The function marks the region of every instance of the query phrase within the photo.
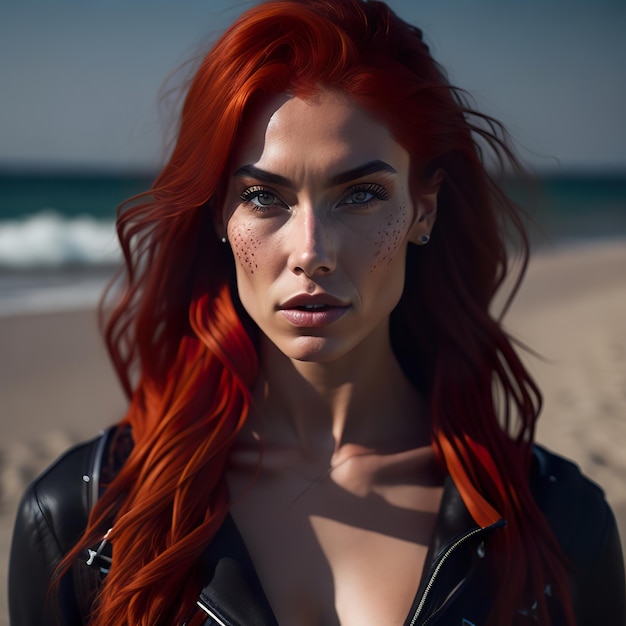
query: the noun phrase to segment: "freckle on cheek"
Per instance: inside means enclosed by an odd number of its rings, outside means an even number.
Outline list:
[[[240,227],[233,230],[230,236],[231,244],[233,252],[239,263],[247,269],[253,275],[256,268],[258,269],[254,251],[258,248],[258,238],[251,234],[251,227]]]
[[[372,243],[373,256],[375,262],[370,271],[372,273],[378,269],[380,263],[387,265],[392,262],[394,256],[394,252],[399,245],[406,230],[407,225],[406,210],[406,206],[400,207],[401,213],[395,220],[391,220],[387,222],[385,227],[376,227],[371,230],[368,238]]]

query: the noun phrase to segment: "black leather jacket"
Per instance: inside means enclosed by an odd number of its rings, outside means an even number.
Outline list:
[[[55,618],[46,597],[53,570],[63,556],[76,541],[85,526],[88,513],[98,496],[103,451],[110,437],[110,432],[94,440],[73,448],[31,484],[23,498],[16,523],[11,552],[9,579],[9,599],[11,626],[83,625],[81,601],[94,588],[93,573],[99,578],[98,567],[106,571],[106,558],[92,551],[61,581]],[[583,476],[574,464],[537,446],[535,450],[531,484],[536,500],[572,564],[571,589],[578,626],[624,626],[626,622],[624,568],[621,548],[614,517],[599,487]],[[469,514],[452,480],[447,478],[439,514],[419,588],[405,626],[481,626],[485,624],[495,592],[488,576],[491,560],[490,539],[505,526],[504,520],[484,530],[477,526]],[[204,585],[197,604],[206,615],[205,626],[278,626],[233,519],[228,518],[203,556]],[[517,625],[536,623],[531,603],[519,611]],[[555,606],[552,626],[562,624],[559,608]]]

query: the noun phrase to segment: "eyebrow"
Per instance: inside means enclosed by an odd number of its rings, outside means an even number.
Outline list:
[[[374,160],[352,169],[338,174],[329,179],[330,186],[337,186],[375,173],[384,172],[393,174],[397,173],[396,169],[384,161]],[[236,170],[233,175],[235,177],[241,177],[245,176],[259,180],[264,182],[289,188],[293,188],[293,183],[288,179],[280,175],[258,168],[253,165],[245,165]]]
[[[343,184],[375,173],[384,172],[394,174],[398,173],[392,166],[385,162],[378,160],[374,160],[351,170],[338,174],[330,179],[331,186]]]
[[[286,178],[280,175],[258,168],[253,165],[245,165],[235,171],[232,177],[249,177],[268,183],[286,187],[292,188],[293,184]]]

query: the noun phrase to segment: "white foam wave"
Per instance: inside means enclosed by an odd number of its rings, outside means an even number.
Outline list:
[[[119,247],[116,240],[113,221],[101,221],[89,216],[67,218],[53,211],[46,210],[22,219],[0,221],[0,266],[12,268],[55,267],[72,264],[85,265],[99,265],[115,263],[120,259]]]

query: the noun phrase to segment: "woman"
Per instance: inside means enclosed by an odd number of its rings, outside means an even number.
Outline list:
[[[31,486],[23,501],[12,550],[10,609],[14,624],[54,623],[53,610],[61,624],[324,624],[621,624],[624,618],[623,567],[614,519],[599,490],[568,462],[532,445],[541,396],[489,306],[506,273],[505,222],[518,230],[525,259],[527,244],[517,213],[483,166],[483,150],[516,165],[498,124],[472,110],[430,56],[418,30],[397,18],[382,2],[289,0],[251,8],[227,31],[201,63],[189,87],[172,156],[151,190],[120,213],[118,230],[125,257],[127,286],[108,322],[106,340],[131,405],[120,426],[70,452]]]

